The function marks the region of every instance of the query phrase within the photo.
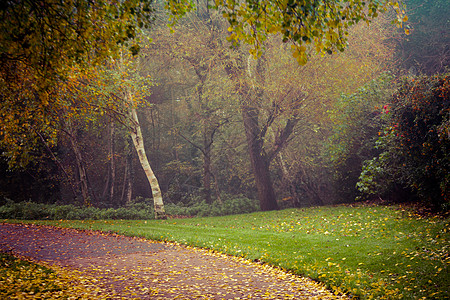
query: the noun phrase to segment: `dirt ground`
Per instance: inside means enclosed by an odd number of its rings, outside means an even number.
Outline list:
[[[0,251],[6,252],[67,270],[75,270],[91,279],[83,282],[96,287],[99,298],[101,294],[110,299],[276,299],[344,299],[344,297],[333,295],[321,285],[309,279],[290,274],[278,269],[247,261],[243,259],[215,253],[202,249],[197,249],[110,234],[105,234],[98,232],[63,229],[45,226],[10,224],[0,224]]]

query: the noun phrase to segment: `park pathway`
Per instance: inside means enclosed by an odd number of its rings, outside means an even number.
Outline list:
[[[0,251],[7,252],[63,269],[76,271],[83,275],[83,284],[96,287],[98,299],[105,296],[110,299],[278,299],[344,299],[343,297],[333,295],[321,285],[309,279],[290,274],[278,269],[246,261],[242,259],[214,253],[207,250],[190,248],[176,245],[90,231],[83,231],[45,226],[10,224],[0,224]]]

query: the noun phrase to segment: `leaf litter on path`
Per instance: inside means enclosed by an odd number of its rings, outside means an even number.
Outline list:
[[[280,269],[206,250],[103,233],[70,229],[63,229],[46,226],[7,224],[0,224],[0,251],[9,251],[17,255],[48,264],[59,273],[71,278],[74,284],[83,286],[97,298],[120,299],[290,299],[346,299],[341,295],[334,295],[322,285],[309,279],[290,274]]]

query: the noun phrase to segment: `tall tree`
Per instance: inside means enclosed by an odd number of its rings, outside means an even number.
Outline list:
[[[92,204],[92,201],[96,198],[92,192],[91,185],[89,179],[85,161],[82,154],[78,140],[77,135],[77,131],[74,127],[70,120],[69,120],[65,126],[66,132],[67,137],[70,143],[75,159],[77,170],[78,184],[80,188],[84,206],[85,205],[88,206]]]
[[[261,203],[262,210],[276,208],[274,194],[271,190],[270,166],[274,158],[278,156],[281,169],[288,170],[287,161],[280,162],[279,155],[291,140],[302,137],[302,132],[307,132],[311,135],[321,136],[314,133],[321,126],[320,121],[324,119],[327,108],[340,93],[350,91],[379,75],[386,67],[391,56],[389,47],[382,43],[385,31],[384,27],[388,20],[384,20],[380,24],[374,23],[370,27],[359,25],[350,31],[349,40],[350,45],[346,52],[329,56],[313,55],[311,50],[311,64],[300,66],[293,61],[289,54],[289,47],[275,39],[268,39],[265,46],[266,52],[256,59],[239,51],[234,51],[234,57],[229,58],[225,68],[229,76],[235,80],[236,86],[235,90],[240,96],[241,110],[253,172]],[[296,158],[303,161],[290,162],[289,165],[296,165],[296,169],[291,169],[297,178],[301,174],[303,181],[299,183],[318,205],[323,202],[312,179],[307,162],[309,155],[308,150],[304,154],[305,158]],[[307,137],[305,141],[296,141],[296,152],[305,147],[311,141]],[[285,159],[294,155],[284,155]],[[290,178],[285,173],[284,178]]]
[[[70,114],[66,113],[66,117],[70,115],[78,116],[92,110],[99,110],[101,114],[107,113],[111,118],[121,123],[128,128],[141,165],[145,173],[151,189],[153,197],[156,218],[165,218],[164,206],[160,189],[159,184],[148,161],[144,145],[144,139],[142,135],[141,125],[137,113],[137,107],[145,102],[144,97],[150,93],[150,88],[152,84],[149,78],[143,78],[139,73],[139,65],[137,57],[127,54],[124,50],[118,60],[113,59],[102,67],[91,68],[89,72],[75,69],[70,79],[71,87],[67,89],[75,94],[73,98],[75,105],[69,107],[76,112]],[[114,150],[110,147],[110,155],[114,155]],[[114,132],[112,129],[110,133],[112,137]],[[116,172],[112,167],[110,172]],[[109,190],[111,194],[110,185]]]
[[[166,26],[153,31],[155,48],[150,57],[159,56],[164,63],[167,78],[172,69],[179,74],[178,88],[184,91],[184,96],[178,101],[178,106],[184,106],[187,110],[179,113],[179,122],[173,126],[173,132],[177,134],[192,147],[199,151],[203,159],[202,168],[202,195],[207,203],[212,203],[212,185],[216,182],[212,162],[213,158],[214,140],[220,130],[231,118],[230,110],[225,108],[230,102],[226,95],[233,91],[227,89],[227,80],[222,68],[221,53],[228,50],[223,44],[223,35],[221,29],[211,22],[214,18],[204,11],[188,14],[186,20],[181,21],[179,25],[173,27],[174,33],[170,33]],[[216,197],[220,197],[217,184],[215,184]]]
[[[141,165],[144,171],[151,189],[153,198],[155,219],[165,219],[166,217],[162,195],[159,183],[149,163],[145,149],[141,126],[137,112],[137,106],[145,101],[144,96],[150,93],[151,81],[147,78],[141,77],[139,73],[139,58],[134,56],[127,55],[127,53],[122,52],[119,60],[112,64],[112,69],[107,70],[106,74],[112,77],[113,81],[110,82],[111,86],[105,90],[105,97],[123,99],[118,103],[120,111],[125,111],[129,117],[125,120],[128,124],[132,141],[137,153]]]
[[[133,193],[133,188],[134,174],[132,158],[132,149],[131,144],[133,143],[131,137],[132,136],[129,136],[126,141],[126,147],[125,145],[126,153],[126,160],[125,171],[122,190],[121,201],[119,202],[128,204],[131,202]]]
[[[301,103],[302,99],[299,95],[289,95],[291,91],[285,91],[285,96],[278,99],[271,99],[265,115],[262,114],[265,93],[264,86],[265,63],[263,57],[254,59],[252,55],[246,55],[242,53],[232,62],[226,64],[225,69],[229,77],[235,81],[236,86],[236,90],[240,98],[240,107],[247,143],[251,164],[260,202],[260,206],[262,210],[271,210],[278,209],[278,205],[276,199],[270,174],[270,163],[277,154],[285,145],[297,121],[297,111],[295,105]],[[279,116],[282,109],[281,102],[287,99],[292,103],[285,102],[286,106],[291,109],[291,117],[286,120],[285,124],[276,134],[274,145],[271,149],[264,145],[268,131],[275,119]]]
[[[333,180],[334,164],[328,161],[335,161],[336,157],[331,158],[330,152],[324,151],[324,145],[330,133],[345,128],[345,124],[338,116],[345,116],[335,110],[341,100],[340,95],[352,93],[367,83],[389,70],[396,70],[392,59],[394,46],[389,42],[392,34],[392,28],[388,17],[380,17],[369,25],[359,24],[350,29],[348,39],[349,47],[342,53],[322,56],[311,54],[309,63],[301,68],[295,67],[289,54],[282,51],[281,47],[275,46],[268,49],[268,55],[272,56],[269,69],[280,70],[268,76],[268,82],[276,82],[280,89],[286,89],[286,85],[281,84],[276,79],[276,74],[283,78],[294,81],[297,86],[308,96],[309,101],[304,102],[300,120],[289,144],[283,151],[284,164],[291,175],[286,178],[294,178],[297,187],[296,192],[301,195],[302,205],[320,204],[322,201],[326,204],[343,200],[352,201],[351,197],[343,197],[333,189],[342,190],[345,186],[354,193],[356,181],[362,165],[360,160],[349,158],[348,162],[352,162],[356,176],[347,184],[339,183]],[[374,106],[385,100],[381,97],[376,101],[367,106],[368,111],[373,111]],[[347,104],[355,109],[362,104],[355,99]],[[349,141],[354,137],[349,135],[343,135],[340,142]],[[288,195],[279,189],[285,199],[295,199],[295,195]],[[358,128],[357,123],[351,123],[356,132],[362,133],[362,128]],[[346,148],[350,152],[357,149]],[[362,116],[368,122],[368,116]],[[361,143],[356,138],[354,142]],[[351,155],[358,155],[354,151]],[[273,87],[269,90],[276,91]]]

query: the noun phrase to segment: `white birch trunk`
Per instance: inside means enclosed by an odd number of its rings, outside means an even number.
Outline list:
[[[131,136],[141,164],[143,168],[149,182],[152,192],[154,204],[155,219],[166,219],[166,217],[162,195],[158,181],[150,165],[145,151],[141,129],[136,110],[135,108],[130,108],[130,114],[132,125]],[[129,95],[126,96],[129,97]]]

